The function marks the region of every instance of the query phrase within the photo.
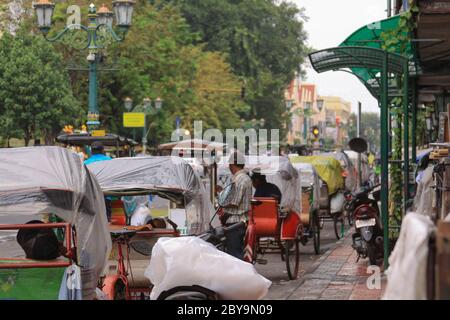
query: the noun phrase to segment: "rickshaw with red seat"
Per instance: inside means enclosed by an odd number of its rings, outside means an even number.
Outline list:
[[[102,289],[109,299],[149,299],[152,285],[144,273],[150,261],[152,249],[157,240],[162,237],[175,237],[185,234],[199,234],[207,230],[210,218],[213,214],[213,209],[201,180],[192,167],[180,157],[160,156],[144,156],[146,157],[119,158],[108,161],[92,163],[87,166],[99,182],[101,188],[105,196],[113,196],[119,199],[152,195],[165,200],[167,205],[165,212],[160,207],[155,216],[139,225],[131,225],[130,213],[121,202],[113,203],[113,219],[109,226],[113,247],[103,274]],[[117,219],[121,213],[122,219]]]
[[[282,195],[281,202],[274,198],[252,198],[251,209],[248,214],[248,225],[245,240],[244,259],[251,263],[267,263],[262,257],[267,253],[275,251],[281,251],[281,257],[286,263],[286,267],[289,279],[293,280],[298,277],[300,252],[299,243],[305,244],[308,240],[305,232],[305,227],[301,217],[301,188],[298,173],[286,157],[268,156],[246,156],[245,168],[250,174],[254,169],[266,176],[268,182],[275,184],[280,190]],[[218,181],[225,186],[231,182],[231,174],[225,162],[218,167]]]
[[[79,299],[89,300],[97,299],[96,290],[98,281],[111,247],[111,242],[107,229],[107,223],[104,200],[99,186],[95,179],[85,167],[77,154],[67,149],[58,147],[28,147],[26,148],[0,149],[0,217],[2,221],[0,225],[0,236],[6,234],[6,240],[0,243],[0,299],[28,300]],[[37,240],[22,242],[19,235],[24,232],[49,235],[48,230],[58,231],[60,244],[64,249],[51,256],[39,250],[44,247],[37,247]],[[32,223],[41,221],[49,214],[56,216],[60,222]],[[79,275],[78,281],[72,275],[72,271]]]

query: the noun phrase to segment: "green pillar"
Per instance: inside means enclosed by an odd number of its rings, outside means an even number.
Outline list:
[[[99,118],[99,113],[97,101],[97,57],[96,53],[98,48],[96,45],[96,30],[98,25],[97,22],[97,17],[96,10],[95,6],[90,6],[89,11],[88,17],[89,21],[87,29],[88,29],[88,44],[89,53],[88,57],[89,67],[89,85],[88,108],[88,119],[87,124],[89,131],[96,128],[100,125]]]
[[[417,139],[416,135],[417,125],[417,85],[414,79],[412,82],[412,101],[411,105],[412,121],[411,126],[412,124],[411,133],[412,137],[411,142],[412,153],[411,155],[412,159],[412,163],[416,163],[417,159]]]
[[[403,136],[404,142],[403,146],[404,152],[404,166],[403,197],[403,213],[406,214],[406,206],[409,199],[409,94],[409,90],[408,86],[409,78],[408,61],[406,60],[403,67],[403,129]]]
[[[381,212],[383,224],[384,240],[384,269],[386,270],[388,266],[389,248],[389,225],[388,202],[388,143],[389,139],[388,126],[389,113],[388,102],[388,54],[385,50],[383,58],[383,64],[381,72],[381,81],[382,85],[381,96],[381,110],[380,114],[381,126],[381,195]]]
[[[89,129],[94,128],[100,124],[99,119],[98,121],[99,113],[97,101],[97,63],[95,57],[94,60],[89,62],[89,84],[88,113],[88,120],[87,124]]]

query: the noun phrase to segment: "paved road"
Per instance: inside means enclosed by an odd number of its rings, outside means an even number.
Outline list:
[[[321,232],[321,247],[319,256],[315,254],[312,239],[305,246],[301,245],[300,248],[300,274],[298,279],[289,281],[288,278],[285,262],[281,261],[280,253],[265,254],[264,259],[267,259],[267,264],[265,265],[256,264],[255,267],[260,274],[272,281],[272,285],[269,290],[269,292],[265,299],[275,300],[278,299],[288,299],[298,287],[302,285],[304,281],[304,276],[311,272],[314,264],[325,252],[335,247],[337,239],[336,239],[333,227],[333,222],[324,222],[324,226]],[[345,226],[345,232],[349,231],[350,228],[347,222]]]

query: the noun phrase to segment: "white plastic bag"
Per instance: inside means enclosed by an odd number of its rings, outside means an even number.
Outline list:
[[[341,192],[339,192],[332,196],[330,203],[331,211],[331,213],[335,213],[340,212],[343,210],[343,207],[345,200],[344,194]]]
[[[80,267],[74,264],[68,266],[65,270],[60,288],[58,300],[82,300],[82,283]]]
[[[144,206],[139,206],[135,211],[132,216],[131,219],[131,226],[142,226],[148,223],[151,219],[150,211],[148,207]]]
[[[152,290],[150,298],[155,299],[164,291],[179,286],[199,285],[214,291],[218,294],[221,299],[234,300],[251,300],[262,299],[267,293],[272,282],[258,274],[253,265],[232,256],[217,249],[212,245],[197,237],[181,237],[177,238],[160,238],[153,248],[151,261],[145,272],[145,276],[149,278],[154,286]]]

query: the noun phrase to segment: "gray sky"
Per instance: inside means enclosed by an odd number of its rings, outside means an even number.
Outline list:
[[[361,27],[387,17],[386,10],[386,0],[291,0],[299,6],[305,8],[309,21],[305,23],[305,28],[308,33],[309,45],[318,50],[327,48],[337,46],[343,41],[352,33]],[[378,112],[378,107],[377,102],[369,93],[356,77],[343,72],[328,72],[320,74],[316,73],[312,68],[308,68],[306,81],[317,84],[319,95],[333,95],[340,96],[346,100],[351,102],[353,111],[356,111],[358,101],[362,101],[362,112]]]

